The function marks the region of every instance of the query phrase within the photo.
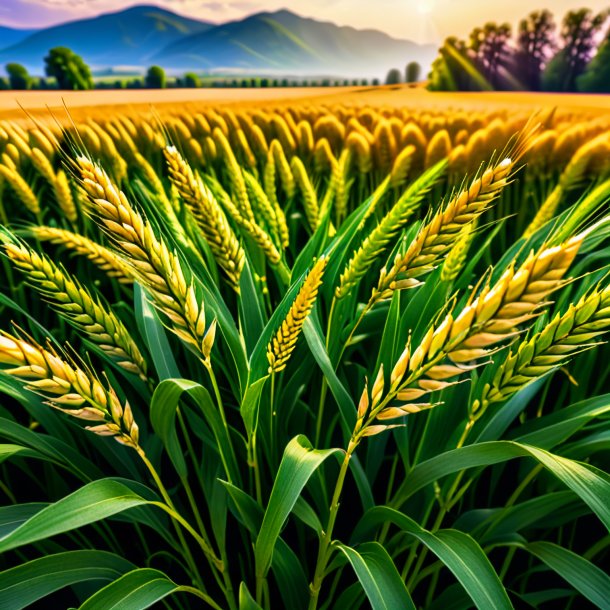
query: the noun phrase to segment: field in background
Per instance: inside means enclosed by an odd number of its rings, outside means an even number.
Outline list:
[[[590,115],[610,112],[610,100],[608,96],[600,95],[498,92],[488,93],[430,93],[424,89],[405,86],[379,87],[343,87],[236,89],[201,89],[93,91],[32,91],[24,92],[0,91],[0,119],[24,119],[23,109],[44,120],[49,119],[49,108],[59,120],[65,114],[63,106],[67,107],[75,120],[107,117],[109,112],[150,110],[151,105],[160,112],[172,110],[172,106],[179,104],[186,109],[195,110],[203,105],[251,103],[255,106],[267,104],[271,101],[275,103],[305,101],[333,104],[337,103],[362,105],[413,106],[423,109],[446,109],[457,108],[483,111],[513,107],[515,111],[555,107],[565,110],[580,111]]]

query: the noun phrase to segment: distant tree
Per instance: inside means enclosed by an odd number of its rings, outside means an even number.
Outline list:
[[[596,15],[590,9],[582,9],[568,12],[563,21],[561,33],[562,47],[547,65],[542,77],[542,88],[547,91],[556,91],[565,92],[577,90],[577,80],[591,60],[595,47],[595,39],[608,17],[610,11],[604,11]]]
[[[368,79],[364,78],[366,79],[362,79],[360,83],[361,86],[368,86],[369,82],[368,84]]]
[[[9,90],[10,88],[9,80],[7,78],[1,77],[0,78],[0,90]]]
[[[520,22],[516,41],[515,66],[519,79],[526,89],[532,91],[540,90],[543,70],[553,51],[556,47],[555,32],[556,27],[551,13],[547,10],[533,12]]]
[[[59,89],[74,90],[87,90],[93,88],[93,80],[90,69],[81,57],[66,47],[56,47],[51,49],[45,59],[45,73],[49,76],[55,77]]]
[[[189,72],[184,75],[183,80],[184,87],[189,88],[199,88],[201,85],[199,77],[194,72]]]
[[[515,88],[514,77],[511,73],[510,67],[513,63],[513,52],[511,46],[511,26],[507,23],[499,25],[489,22],[481,28],[475,28],[470,35],[470,42],[468,46],[469,54],[473,63],[494,89],[510,89]]]
[[[241,84],[240,83],[241,88],[248,88],[250,85],[250,81],[249,81],[246,79],[242,79]]]
[[[303,80],[301,84],[302,87],[306,87],[310,85],[309,84],[307,80]]]
[[[353,85],[351,86],[358,86],[359,82],[358,79],[353,79],[351,84]]]
[[[288,79],[285,78],[281,80],[281,87],[287,87],[289,86]]]
[[[322,79],[321,84],[321,86],[326,87],[328,87],[332,84],[331,83],[330,79]]]
[[[145,84],[146,88],[155,89],[161,89],[165,88],[167,83],[165,71],[160,67],[155,65],[150,67],[147,72],[145,78]]]
[[[385,82],[386,85],[393,85],[401,83],[401,75],[400,70],[396,69],[391,69],[387,74]]]
[[[415,83],[419,81],[421,76],[421,67],[419,63],[415,61],[412,61],[407,64],[405,72],[405,79],[407,83]]]
[[[380,84],[380,80],[378,78],[374,78],[372,81],[372,85],[375,86],[379,86]]]
[[[260,79],[260,87],[269,87],[269,81],[267,78],[264,78]]]
[[[578,90],[582,92],[597,93],[610,93],[610,29],[609,29],[604,40],[599,47],[598,52],[589,63],[584,72],[577,80]]]
[[[464,41],[453,37],[446,39],[439,51],[439,54],[432,64],[431,70],[428,77],[428,89],[434,91],[488,91],[494,89],[475,64],[476,54]]]
[[[9,81],[10,88],[14,90],[26,90],[31,88],[32,80],[27,70],[23,65],[16,63],[10,63],[5,66]]]

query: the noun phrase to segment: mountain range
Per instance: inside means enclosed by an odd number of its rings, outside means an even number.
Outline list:
[[[19,30],[0,26],[0,64],[19,62],[35,73],[42,73],[44,57],[53,46],[66,46],[79,54],[95,70],[120,67],[142,69],[152,64],[158,64],[170,71],[230,71],[242,73],[259,73],[323,74],[347,76],[357,75],[362,77],[383,76],[389,68],[403,66],[409,61],[418,61],[424,70],[428,68],[436,52],[434,45],[421,45],[405,40],[396,39],[377,30],[360,30],[300,16],[288,10],[258,13],[237,21],[217,24],[182,16],[167,10],[152,6],[137,6],[122,11],[104,14],[97,17],[69,22],[39,30]]]

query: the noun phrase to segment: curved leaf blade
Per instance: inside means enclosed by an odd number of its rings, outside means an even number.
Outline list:
[[[345,545],[340,544],[336,547],[344,553],[352,566],[374,610],[392,610],[398,608],[405,610],[416,610],[413,602],[390,556],[383,546],[375,542],[361,544],[357,550]]]

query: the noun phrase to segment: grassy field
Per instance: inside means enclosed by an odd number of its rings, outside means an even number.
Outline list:
[[[435,94],[401,87],[377,89],[141,91],[64,94],[50,93],[17,95],[40,121],[33,121],[6,95],[0,140],[0,608],[17,609],[37,602],[47,608],[212,608],[216,610],[387,610],[608,608],[610,530],[610,291],[610,116],[601,97],[512,94]]]

